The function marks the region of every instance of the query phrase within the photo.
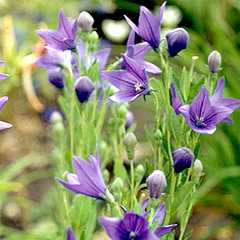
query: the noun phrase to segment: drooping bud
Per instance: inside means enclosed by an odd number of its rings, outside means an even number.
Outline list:
[[[130,111],[128,111],[126,115],[125,122],[125,129],[128,130],[132,125],[134,121],[134,116],[132,112]]]
[[[126,149],[129,161],[130,159],[131,161],[134,157],[135,153],[135,148],[137,143],[137,139],[134,133],[130,132],[128,132],[125,137],[124,140],[124,142]]]
[[[203,174],[203,167],[202,162],[198,159],[196,159],[194,163],[193,168],[192,176],[195,181],[198,182],[200,178]]]
[[[83,103],[87,101],[88,101],[89,98],[94,90],[94,86],[90,78],[86,76],[83,76],[77,79],[75,86],[75,91],[79,101],[81,102],[79,103]]]
[[[55,69],[52,69],[48,71],[48,81],[57,88],[62,89],[64,86],[64,77],[63,73],[59,70]]]
[[[221,65],[221,54],[217,51],[215,50],[211,52],[208,57],[208,63],[209,69],[212,73],[216,73],[219,69]]]
[[[177,28],[167,33],[166,37],[167,41],[168,49],[169,56],[172,57],[176,56],[182,50],[187,48],[189,42],[189,38],[190,38],[188,33],[185,29],[181,28]]]
[[[192,151],[188,148],[184,147],[180,147],[182,148],[179,148],[174,151],[173,151],[172,155],[174,163],[174,169],[176,173],[179,173],[183,171],[184,169],[189,168],[190,168],[194,159],[194,155]]]
[[[149,175],[146,181],[148,189],[149,189],[151,199],[152,198],[159,198],[164,191],[167,185],[167,183],[165,175],[163,171],[159,170],[155,170]]]
[[[79,15],[78,20],[78,24],[81,30],[85,32],[89,32],[93,29],[92,28],[94,21],[93,17],[87,12],[86,11],[82,11]]]

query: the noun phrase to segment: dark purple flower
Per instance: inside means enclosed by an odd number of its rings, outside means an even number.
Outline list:
[[[173,108],[176,114],[179,115],[180,113],[179,109],[182,105],[182,103],[181,99],[177,93],[175,85],[172,83],[171,82],[170,89],[171,105]]]
[[[125,124],[125,129],[128,130],[132,125],[134,121],[134,116],[132,112],[130,111],[128,111],[126,115]]]
[[[86,76],[81,76],[76,82],[75,87],[75,91],[79,101],[82,103],[87,102],[89,98],[94,90],[95,89],[93,84],[90,78]]]
[[[219,69],[219,68],[221,65],[221,54],[217,51],[215,50],[211,52],[208,57],[208,63],[209,69],[212,73],[216,73]]]
[[[63,10],[61,10],[59,14],[58,22],[58,26],[57,30],[45,29],[41,29],[37,31],[38,35],[42,38],[44,39],[48,46],[49,46],[56,49],[63,50],[70,50],[75,48],[76,46],[75,42],[77,34],[78,27],[77,22],[76,20],[71,20],[66,17]]]
[[[142,39],[144,41],[148,42],[151,47],[155,49],[159,47],[160,41],[160,33],[161,23],[165,7],[166,2],[161,6],[160,11],[160,16],[154,16],[146,7],[142,6],[140,8],[140,13],[138,23],[138,28],[126,15],[125,18],[126,20],[130,26]]]
[[[6,122],[0,121],[0,131],[7,129],[12,127],[12,126],[11,124]],[[7,102],[8,101],[8,97],[6,96],[2,97],[0,99],[0,111],[1,111]]]
[[[225,119],[229,117],[229,116],[233,111],[234,110],[230,108],[223,105],[213,105],[210,100],[209,94],[206,88],[203,86],[198,94],[194,99],[191,104],[192,105],[184,105],[179,108],[179,110],[184,116],[189,126],[193,131],[204,134],[212,134],[214,133],[216,129],[216,125],[221,122]]]
[[[161,70],[155,65],[151,63],[144,60],[144,58],[147,52],[151,49],[150,45],[146,42],[138,43],[139,44],[134,44],[135,40],[135,34],[132,29],[129,35],[129,37],[127,43],[127,52],[124,54],[131,58],[135,60],[145,67],[147,73],[148,72],[154,74],[160,74],[161,72]],[[122,62],[122,66],[123,70],[125,68],[124,63],[125,62]]]
[[[106,192],[107,190],[101,173],[100,162],[100,158],[98,154],[95,155],[97,156],[89,155],[88,160],[84,160],[79,158],[75,156],[73,159],[74,163],[74,166],[76,173],[68,173],[67,176],[67,182],[60,179],[57,180],[65,187],[71,191],[76,192],[74,193],[85,195],[93,198],[100,199],[105,199]]]
[[[0,73],[0,81],[5,80],[9,77],[9,75],[4,73]],[[4,61],[0,60],[0,65],[4,64]]]
[[[184,147],[180,147],[182,148],[179,148],[174,151],[173,151],[172,155],[174,163],[174,169],[176,173],[179,173],[183,171],[184,169],[189,168],[191,167],[192,163],[194,160],[194,155],[192,151],[188,148]]]
[[[57,88],[62,89],[64,86],[64,76],[61,70],[56,68],[57,69],[50,69],[48,72],[48,81]]]
[[[166,177],[165,176],[164,172],[159,170],[155,170],[149,175],[146,181],[148,189],[149,189],[151,199],[152,198],[159,198],[164,191],[167,185]]]
[[[110,217],[101,217],[100,220],[101,223],[112,240],[158,240],[162,236],[172,231],[178,225],[174,224],[167,226],[161,226],[164,218],[165,212],[165,207],[161,204],[157,210],[152,223],[156,226],[154,231],[150,230],[149,224],[147,218],[146,220],[147,215],[143,216],[137,214],[132,212],[126,212],[123,218],[121,219]]]
[[[65,240],[75,240],[75,237],[73,231],[71,227],[68,227],[67,230],[67,239]]]
[[[168,48],[168,52],[170,57],[173,57],[177,55],[182,50],[187,48],[189,40],[189,35],[187,31],[185,29],[181,28],[177,28],[169,32],[166,36]]]
[[[127,56],[123,56],[123,59],[126,70],[104,71],[103,70],[102,77],[109,81],[112,85],[118,89],[119,91],[113,95],[110,99],[117,102],[130,102],[141,96],[143,96],[149,94],[150,90],[148,82],[148,79],[145,68],[140,64]]]

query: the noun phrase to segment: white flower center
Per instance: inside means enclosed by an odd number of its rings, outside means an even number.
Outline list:
[[[137,92],[141,92],[144,88],[141,83],[137,82],[134,86],[135,86],[135,91]]]

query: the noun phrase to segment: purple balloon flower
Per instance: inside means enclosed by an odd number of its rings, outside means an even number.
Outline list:
[[[140,13],[138,22],[138,26],[136,26],[126,15],[125,18],[126,20],[130,26],[142,39],[144,41],[148,42],[151,47],[155,49],[159,47],[160,41],[160,33],[161,23],[166,3],[166,2],[161,6],[160,11],[160,16],[154,16],[146,7],[142,6],[140,8]]]
[[[212,134],[214,133],[216,129],[216,125],[221,122],[225,119],[229,117],[229,116],[233,111],[234,110],[224,105],[214,105],[211,103],[208,91],[205,86],[203,86],[196,97],[194,99],[191,104],[192,105],[184,105],[179,108],[179,111],[183,114],[185,118],[187,123],[193,131],[204,134]]]
[[[119,90],[118,92],[113,95],[110,99],[116,102],[130,102],[141,96],[145,96],[145,95],[149,94],[150,90],[148,80],[148,76],[147,76],[145,68],[140,64],[127,56],[123,56],[123,59],[126,70],[103,71],[102,76],[102,77],[106,79],[115,87]]]
[[[135,60],[145,67],[147,73],[148,72],[154,74],[160,74],[161,72],[161,70],[155,65],[149,62],[144,60],[145,55],[146,55],[151,48],[149,44],[147,42],[137,43],[139,44],[134,44],[135,42],[135,34],[133,30],[130,31],[132,32],[130,32],[127,44],[127,52],[124,54],[131,58]],[[124,63],[125,62],[122,62],[122,66],[123,70],[125,68]]]
[[[100,162],[100,158],[98,154],[95,155],[97,156],[90,155],[88,158],[88,162],[87,160],[83,160],[75,156],[73,159],[74,163],[74,166],[76,173],[68,173],[67,176],[67,181],[62,181],[64,180],[58,179],[58,180],[61,184],[69,190],[74,192],[75,193],[85,195],[93,198],[100,199],[106,199],[105,195],[106,195],[107,188],[106,187],[101,173]]]
[[[224,97],[223,94],[224,87],[225,83],[225,81],[224,77],[221,77],[217,82],[217,84],[214,93],[210,98],[211,105],[222,106],[229,108],[234,111],[235,110],[240,107],[240,99],[228,98]],[[228,117],[223,121],[230,123],[231,121],[232,120]]]
[[[161,226],[164,218],[165,212],[165,207],[162,203],[156,211],[156,214],[153,219],[153,224],[156,225],[155,230],[150,230],[149,223],[147,219],[147,214],[144,216],[142,216],[132,212],[126,212],[123,218],[121,219],[116,218],[112,217],[101,217],[100,220],[101,223],[112,240],[158,240],[159,238],[172,231],[178,225],[174,224],[167,226]]]
[[[42,38],[44,39],[48,46],[49,46],[56,49],[63,50],[70,50],[75,48],[76,46],[75,39],[76,41],[77,32],[78,28],[77,21],[75,20],[71,20],[66,17],[63,10],[61,10],[59,14],[58,21],[58,26],[57,30],[45,29],[41,29],[37,31],[38,35]]]
[[[73,231],[71,227],[68,227],[67,230],[67,240],[75,240],[75,237]]]
[[[182,105],[182,102],[180,97],[178,96],[175,85],[172,83],[171,82],[170,89],[170,94],[171,100],[171,104],[176,114],[178,115],[182,112],[179,111],[179,109]]]
[[[5,129],[11,128],[12,126],[11,124],[6,122],[0,121],[0,131],[4,130]],[[7,102],[8,101],[8,97],[6,96],[2,97],[0,99],[0,111],[1,111]]]
[[[39,67],[42,67],[48,69],[57,69],[61,68],[65,66],[71,66],[72,58],[72,56],[71,51],[61,51],[53,48],[47,47],[46,46],[47,53],[38,59],[36,63]]]

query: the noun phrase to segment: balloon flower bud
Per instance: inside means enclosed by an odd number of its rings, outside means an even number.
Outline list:
[[[87,76],[83,76],[77,79],[75,86],[75,91],[79,101],[81,103],[87,102],[89,98],[94,90],[94,86],[90,78],[86,77]]]
[[[135,172],[135,178],[136,182],[141,182],[141,181],[143,178],[145,173],[145,169],[143,165],[141,164],[140,164],[136,167]]]
[[[137,139],[134,133],[130,132],[128,133],[127,133],[124,139],[124,142],[126,149],[129,161],[130,159],[131,161],[134,157],[135,153],[135,148],[137,143]]]
[[[132,125],[134,121],[134,116],[132,112],[130,111],[128,111],[126,115],[125,122],[125,129],[128,130]]]
[[[216,73],[219,69],[221,65],[221,54],[217,51],[215,50],[211,52],[208,57],[208,63],[209,69],[212,73]]]
[[[94,21],[93,17],[87,12],[86,11],[82,11],[79,15],[78,20],[78,24],[81,30],[85,32],[89,32],[93,29],[92,28]]]
[[[167,185],[166,177],[165,176],[164,172],[159,170],[155,170],[149,175],[146,181],[148,189],[149,189],[151,199],[152,198],[159,198],[164,191]]]
[[[174,163],[174,169],[176,173],[179,173],[183,171],[184,169],[189,168],[190,168],[194,159],[194,155],[192,151],[189,149],[185,147],[180,147],[182,148],[179,148],[174,151],[173,151],[172,155]]]
[[[168,48],[168,52],[170,57],[174,57],[175,56],[182,50],[187,48],[189,42],[189,38],[190,38],[188,33],[185,29],[181,28],[177,28],[169,32],[166,36]]]
[[[49,70],[48,73],[48,81],[57,88],[62,89],[64,86],[64,76],[62,72],[58,70],[54,70],[56,69],[52,70]]]
[[[198,182],[200,178],[203,174],[203,167],[202,162],[198,159],[196,159],[193,166],[193,170],[192,174],[193,178],[196,182]]]

